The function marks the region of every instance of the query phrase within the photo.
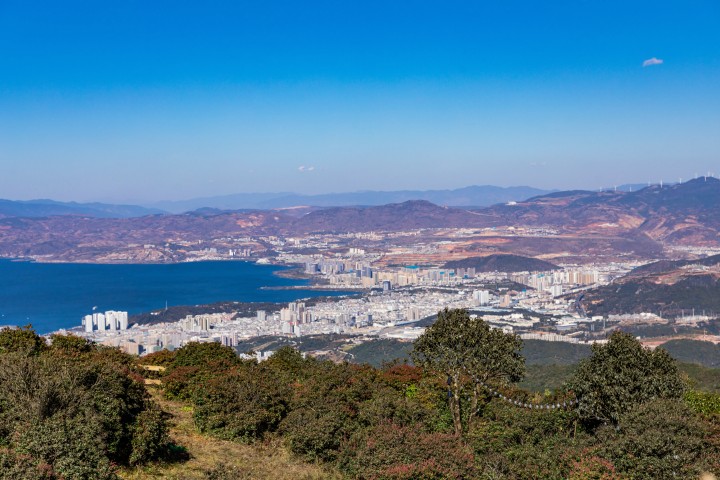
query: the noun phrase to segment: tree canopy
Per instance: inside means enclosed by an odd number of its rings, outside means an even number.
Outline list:
[[[607,423],[616,425],[620,420],[622,414],[637,405],[653,399],[680,399],[686,387],[680,374],[676,363],[666,351],[660,348],[653,350],[643,347],[640,342],[630,335],[622,332],[614,332],[606,344],[595,344],[592,349],[592,356],[582,361],[568,386],[580,399],[578,411],[581,419],[592,426]]]
[[[501,330],[492,328],[480,318],[472,318],[466,309],[446,309],[438,313],[438,320],[425,331],[415,342],[412,357],[416,364],[447,377],[450,407],[453,417],[455,433],[459,435],[467,428],[467,424],[476,415],[482,392],[480,382],[499,386],[518,381],[522,378],[525,370],[524,360],[520,354],[522,342],[517,335],[507,334]],[[463,412],[464,398],[470,396],[467,412]]]

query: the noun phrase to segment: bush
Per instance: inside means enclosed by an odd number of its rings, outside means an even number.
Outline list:
[[[61,354],[69,356],[77,356],[90,353],[93,349],[93,343],[81,337],[71,334],[63,335],[55,334],[51,336],[51,344],[50,348],[53,353],[57,354]]]
[[[59,480],[59,478],[53,471],[52,467],[46,463],[40,461],[27,454],[21,454],[6,448],[0,448],[0,471],[3,480]]]
[[[0,354],[15,353],[20,353],[26,355],[36,355],[44,351],[47,347],[44,340],[36,334],[31,325],[17,328],[7,327],[0,329]]]
[[[139,363],[146,365],[152,365],[168,367],[172,366],[174,364],[176,356],[176,352],[168,350],[160,350],[160,351],[151,353],[140,358]]]
[[[195,393],[195,388],[205,383],[196,378],[202,371],[197,367],[176,367],[171,370],[163,379],[165,397],[169,399],[178,400],[189,400],[193,398]]]
[[[609,461],[596,455],[592,451],[586,450],[576,459],[571,462],[570,467],[570,471],[568,475],[568,480],[621,480],[622,476],[617,473],[614,465]]]
[[[37,478],[77,478],[108,479],[115,478],[113,465],[143,462],[158,456],[163,447],[163,432],[167,431],[164,420],[153,408],[141,379],[129,369],[128,356],[115,349],[101,348],[70,336],[56,336],[53,347],[29,355],[27,348],[7,349],[0,356],[0,444],[7,447],[3,454],[4,470],[11,471],[18,465],[29,471],[40,468]],[[24,342],[15,342],[16,338],[31,339],[34,332],[23,332],[4,345],[28,345]]]
[[[113,480],[117,478],[114,473],[106,453],[102,439],[102,428],[100,419],[89,412],[83,412],[73,416],[67,415],[63,412],[44,419],[37,419],[31,423],[24,424],[17,432],[13,442],[18,452],[32,457],[47,465],[50,465],[59,478]]]
[[[622,416],[616,428],[609,426],[600,430],[598,436],[604,451],[604,456],[612,460],[619,472],[636,479],[688,478],[697,477],[700,471],[698,463],[707,445],[704,439],[707,433],[705,425],[689,409],[682,401],[661,399],[648,402],[636,407]]]
[[[239,359],[234,350],[230,347],[224,346],[218,343],[212,342],[207,343],[191,342],[176,351],[173,365],[183,367],[204,367],[213,362],[227,362],[230,364],[238,363]]]
[[[158,458],[164,455],[168,450],[169,439],[168,434],[168,427],[163,412],[154,404],[141,412],[138,416],[135,423],[131,444],[133,449],[128,461],[133,465],[147,462]]]
[[[198,395],[194,413],[194,420],[200,430],[226,439],[246,441],[260,438],[267,432],[274,431],[286,413],[290,390],[262,366],[250,365],[234,369],[226,375],[212,379]]]
[[[343,442],[347,437],[352,426],[347,420],[347,416],[336,409],[326,408],[321,411],[310,409],[302,408],[292,411],[283,421],[279,430],[285,442],[293,453],[303,456],[311,460],[319,459],[326,461],[334,460]]]
[[[342,451],[339,460],[339,466],[347,474],[354,477],[370,479],[463,479],[474,478],[478,476],[472,451],[459,437],[447,434],[429,434],[412,427],[403,427],[389,423],[385,423],[376,427],[356,433]]]

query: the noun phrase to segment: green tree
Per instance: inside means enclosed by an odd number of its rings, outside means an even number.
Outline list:
[[[78,356],[87,354],[93,351],[94,346],[92,342],[88,340],[73,334],[59,335],[61,334],[53,334],[51,337],[51,344],[50,349],[53,354],[58,354],[70,356]]]
[[[685,387],[676,363],[665,350],[659,348],[654,350],[646,349],[631,335],[620,332],[614,332],[606,345],[594,344],[592,356],[582,361],[568,386],[580,399],[578,411],[581,420],[592,428],[605,423],[618,424],[621,414],[644,402],[657,398],[677,399],[682,397]]]
[[[438,319],[415,341],[412,357],[416,364],[441,375],[443,379],[447,377],[449,391],[448,400],[456,435],[461,435],[479,411],[479,403],[483,393],[480,382],[497,386],[515,382],[521,379],[524,373],[524,360],[520,354],[522,342],[517,335],[507,334],[497,329],[492,328],[480,318],[471,318],[466,309],[446,309],[438,313]],[[467,405],[465,413],[463,409],[463,404]]]
[[[31,325],[17,328],[7,327],[0,329],[0,354],[6,353],[17,352],[27,355],[37,355],[47,348],[45,342],[33,329]]]

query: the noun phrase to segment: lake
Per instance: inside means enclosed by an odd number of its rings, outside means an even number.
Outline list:
[[[82,316],[92,313],[93,306],[99,311],[114,310],[128,311],[130,315],[159,309],[168,306],[205,304],[222,301],[259,302],[288,302],[307,297],[348,294],[346,292],[299,289],[261,289],[267,287],[307,286],[308,281],[285,278],[275,275],[282,267],[235,261],[214,261],[171,264],[129,264],[117,265],[95,264],[51,264],[20,261],[0,260],[0,325],[21,325],[32,324],[38,333],[45,334],[59,329],[80,326]]]

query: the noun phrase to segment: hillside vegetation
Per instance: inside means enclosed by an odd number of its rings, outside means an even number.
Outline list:
[[[578,364],[562,366],[526,365],[519,338],[492,328],[463,310],[445,310],[412,347],[413,364],[391,363],[381,367],[325,361],[304,356],[292,347],[282,347],[263,363],[240,359],[233,349],[214,343],[191,343],[174,352],[163,351],[138,359],[72,336],[55,336],[50,347],[30,330],[1,330],[0,340],[0,479],[117,479],[173,478],[180,479],[344,478],[353,479],[618,479],[698,478],[702,471],[720,472],[720,395],[701,390],[699,383],[716,381],[696,365],[694,380],[662,349],[646,350],[630,335],[615,332],[607,345],[597,345]]]

